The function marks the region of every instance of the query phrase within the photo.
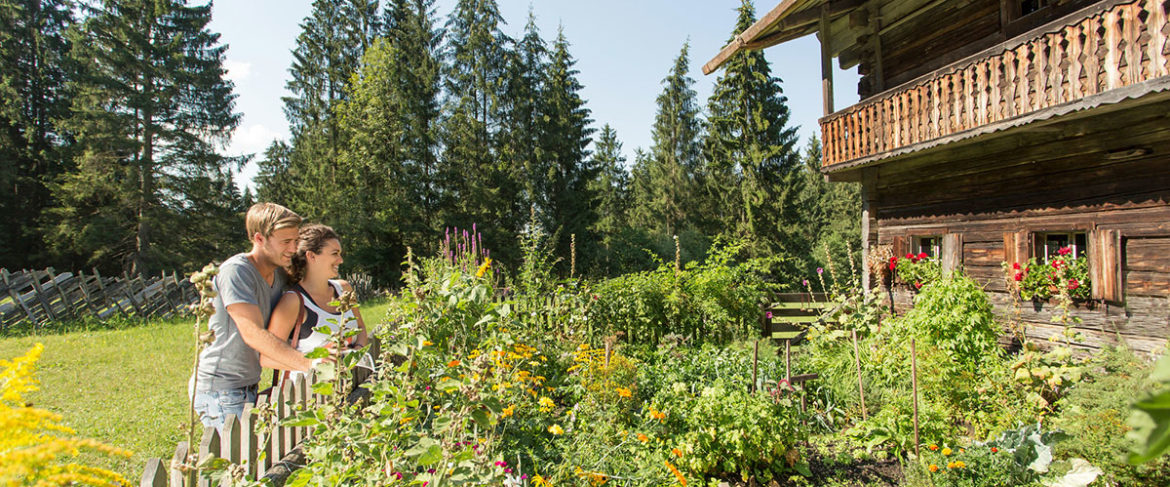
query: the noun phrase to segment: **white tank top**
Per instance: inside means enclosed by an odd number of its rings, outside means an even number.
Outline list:
[[[318,347],[322,346],[331,339],[331,335],[337,330],[337,323],[345,323],[346,329],[358,329],[358,324],[353,311],[347,311],[343,322],[341,314],[328,312],[316,303],[313,300],[299,283],[288,292],[301,294],[305,310],[305,317],[300,329],[300,337],[296,349],[303,353],[307,353]],[[339,297],[342,292],[340,282],[331,279],[329,283],[334,291],[334,298]]]

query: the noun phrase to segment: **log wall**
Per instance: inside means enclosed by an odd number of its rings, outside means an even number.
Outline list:
[[[1006,248],[1005,233],[1060,231],[1118,231],[1121,237],[1120,250],[1122,302],[1092,302],[1079,304],[1074,314],[1083,321],[1078,328],[1087,337],[1082,346],[1093,348],[1123,340],[1136,350],[1155,352],[1165,345],[1170,332],[1170,136],[1162,131],[1162,141],[1148,145],[1148,155],[1122,160],[1107,160],[1102,151],[1070,156],[1078,151],[1051,150],[1052,159],[1040,161],[1030,158],[991,155],[982,159],[934,165],[902,165],[878,168],[875,205],[878,244],[894,244],[895,239],[931,235],[960,234],[963,271],[986,287],[1002,319],[1013,314],[1001,264],[1029,247]],[[1026,302],[1019,314],[1031,337],[1044,340],[1063,328],[1052,324],[1053,304]],[[893,298],[898,309],[906,310],[912,302],[913,291],[895,285]],[[1081,136],[1083,144],[1101,143],[1101,136]],[[1138,139],[1149,126],[1140,124],[1130,127]],[[1020,255],[1017,260],[1026,261],[1030,255]]]

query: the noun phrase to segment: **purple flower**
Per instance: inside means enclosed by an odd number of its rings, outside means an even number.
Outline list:
[[[768,319],[772,319],[773,315],[771,311],[767,311],[766,314],[766,318]]]
[[[521,480],[525,480],[529,477],[525,474],[522,474],[520,478]]]
[[[512,473],[512,469],[510,468],[506,468],[504,472],[509,474]]]
[[[808,287],[809,285],[809,281],[806,279],[805,278],[802,282],[805,287]]]
[[[824,269],[820,267],[819,266],[816,270],[816,271],[818,275],[822,275],[824,271]]]
[[[431,474],[435,473],[435,469],[432,468],[427,470],[427,473]]]

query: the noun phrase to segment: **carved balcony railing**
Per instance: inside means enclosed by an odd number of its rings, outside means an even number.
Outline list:
[[[824,166],[871,158],[904,148],[973,130],[1115,89],[1167,76],[1170,53],[1168,13],[1162,0],[1141,0],[1117,4],[1071,24],[1038,30],[1045,33],[974,56],[821,119]]]

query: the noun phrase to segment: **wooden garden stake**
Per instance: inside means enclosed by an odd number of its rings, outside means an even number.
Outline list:
[[[612,350],[612,343],[608,339],[605,343],[605,367],[608,368],[610,363],[611,356]]]
[[[785,343],[785,379],[788,380],[791,376],[791,363],[790,344],[791,340],[786,338]]]
[[[855,362],[858,378],[860,402],[862,411],[863,420],[868,420],[864,397],[864,389],[862,381],[862,373],[860,363],[859,350],[856,330],[852,330],[852,335],[853,345],[855,352]]]
[[[754,341],[753,359],[752,374],[752,382],[751,391],[754,392],[757,390],[758,356],[759,341],[758,339]]]
[[[913,414],[914,434],[915,450],[916,456],[919,455],[919,428],[918,405],[917,367],[916,366],[916,344],[914,339],[911,339],[912,373],[913,405]]]

